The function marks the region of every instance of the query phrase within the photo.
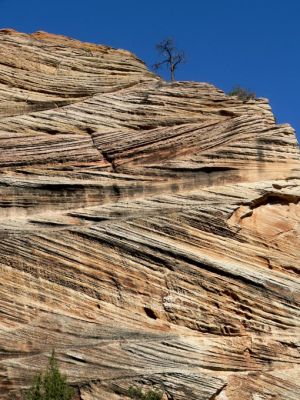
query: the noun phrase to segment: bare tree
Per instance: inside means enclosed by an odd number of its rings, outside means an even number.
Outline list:
[[[184,63],[186,58],[184,51],[177,51],[173,38],[167,38],[161,42],[156,45],[156,48],[159,54],[165,58],[161,61],[156,63],[152,67],[157,71],[162,65],[166,64],[170,71],[170,77],[171,81],[175,81],[175,71],[177,67],[180,63]]]

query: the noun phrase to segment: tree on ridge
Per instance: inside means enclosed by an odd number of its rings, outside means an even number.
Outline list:
[[[156,50],[158,51],[159,55],[163,57],[163,60],[156,63],[153,66],[154,69],[157,70],[162,66],[166,64],[170,72],[170,80],[173,81],[175,80],[175,71],[180,63],[184,63],[186,59],[185,53],[182,51],[178,51],[172,38],[167,38],[162,41],[156,45]]]

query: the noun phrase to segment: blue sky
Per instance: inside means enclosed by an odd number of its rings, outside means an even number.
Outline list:
[[[296,130],[300,142],[300,122],[299,118],[300,92],[300,0],[136,0],[112,0],[108,1],[94,0],[0,0],[0,27],[10,27],[27,33],[39,30],[68,35],[84,41],[89,41],[127,49],[133,52],[150,66],[158,59],[154,45],[169,36],[174,38],[178,48],[184,50],[187,56],[187,62],[178,68],[176,79],[209,82],[226,91],[236,84],[251,89],[259,96],[268,98],[279,123],[289,122]]]

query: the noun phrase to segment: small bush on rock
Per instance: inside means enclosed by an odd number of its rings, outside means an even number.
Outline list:
[[[243,88],[238,85],[234,87],[233,87],[231,91],[229,92],[228,93],[229,96],[237,96],[240,100],[245,101],[246,101],[257,98],[255,93],[250,91],[247,89]]]
[[[35,378],[32,386],[26,394],[26,400],[71,400],[75,393],[74,389],[68,384],[65,376],[60,373],[54,351],[52,353],[47,369],[44,374],[39,373]]]
[[[131,386],[128,390],[128,395],[131,399],[142,400],[162,400],[163,396],[163,393],[155,390],[148,390],[148,391],[144,393],[141,388]]]

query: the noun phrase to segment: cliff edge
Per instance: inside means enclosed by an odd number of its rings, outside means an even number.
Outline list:
[[[166,82],[147,70],[143,62],[127,51],[81,42],[61,36],[39,32],[29,35],[7,29],[0,31],[0,387],[1,399],[8,399],[30,385],[33,376],[46,365],[49,354],[55,349],[61,368],[75,387],[81,400],[123,399],[127,388],[132,385],[154,386],[163,390],[166,398],[176,400],[297,400],[300,392],[300,318],[299,250],[300,246],[300,154],[293,129],[288,125],[276,125],[267,99],[243,101],[227,95],[210,84],[190,82]]]

